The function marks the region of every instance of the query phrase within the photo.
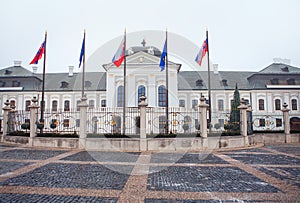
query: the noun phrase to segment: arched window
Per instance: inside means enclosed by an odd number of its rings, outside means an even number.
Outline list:
[[[264,110],[264,99],[260,99],[258,100],[259,106],[259,110]]]
[[[275,99],[275,110],[280,110],[281,103],[280,99]]]
[[[25,103],[25,111],[29,111],[30,110],[29,107],[31,105],[31,101],[30,100],[26,100]]]
[[[223,111],[224,109],[224,101],[221,99],[219,99],[218,102],[218,111]]]
[[[123,107],[124,105],[123,106],[124,102],[124,86],[119,86],[117,90],[117,107]]]
[[[70,111],[70,101],[69,100],[65,100],[64,103],[64,111]]]
[[[164,85],[162,85],[158,87],[158,106],[162,107],[166,107],[166,89]]]
[[[57,106],[58,104],[57,100],[53,100],[52,103],[52,111],[57,111]]]
[[[143,94],[145,96],[146,95],[146,91],[145,86],[141,85],[138,87],[138,103],[140,103],[140,98]]]
[[[297,99],[292,99],[291,102],[292,110],[297,110],[298,109],[297,106]]]

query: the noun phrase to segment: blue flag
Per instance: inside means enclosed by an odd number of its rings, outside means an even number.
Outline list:
[[[165,62],[167,54],[167,41],[165,41],[165,42],[162,54],[161,53],[160,65],[159,65],[161,69],[162,72],[165,68]]]
[[[82,46],[79,60],[79,69],[81,64],[81,63],[83,59],[84,52],[84,48],[85,38],[83,38]]]

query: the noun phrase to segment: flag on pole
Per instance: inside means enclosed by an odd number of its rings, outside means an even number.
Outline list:
[[[84,49],[85,45],[84,47],[85,43],[85,36],[84,36],[82,44],[82,46],[79,59],[79,69],[82,62],[85,50]]]
[[[163,51],[161,55],[160,63],[159,67],[160,66],[162,72],[165,68],[165,65],[167,64],[165,64],[167,52],[167,41],[166,39],[164,46]]]
[[[199,52],[196,57],[195,61],[201,66],[202,61],[204,57],[206,54],[207,51],[208,53],[208,39],[206,39],[203,43],[201,48]]]
[[[45,49],[46,41],[44,41],[38,51],[33,59],[30,63],[30,65],[33,64],[38,64],[38,62],[42,57],[43,53],[44,55]]]
[[[119,47],[112,60],[112,61],[118,68],[121,65],[125,57],[125,36],[121,43]]]

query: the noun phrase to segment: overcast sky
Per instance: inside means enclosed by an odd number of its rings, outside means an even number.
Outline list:
[[[219,64],[219,70],[258,71],[265,67],[273,62],[273,58],[278,57],[291,60],[291,64],[300,68],[300,0],[185,0],[149,0],[145,1],[137,0],[118,1],[100,0],[0,0],[0,24],[1,28],[0,37],[0,69],[13,65],[13,60],[21,60],[24,67],[31,69],[28,64],[33,58],[44,39],[44,31],[48,30],[47,57],[47,72],[66,72],[69,65],[78,66],[78,61],[83,35],[83,29],[87,29],[86,54],[87,59],[102,46],[108,42],[122,35],[126,26],[128,34],[145,30],[156,30],[163,31],[167,28],[171,32],[181,36],[200,46],[205,38],[205,29],[209,29],[210,58],[213,62]],[[42,68],[42,60],[39,64],[39,73]],[[114,53],[107,59],[108,64]],[[140,43],[128,45],[134,47]],[[151,45],[151,41],[147,41],[147,45]],[[194,57],[198,53],[193,53]]]

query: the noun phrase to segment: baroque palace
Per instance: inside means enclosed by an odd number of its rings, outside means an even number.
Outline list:
[[[211,100],[212,124],[213,128],[217,123],[222,127],[228,121],[235,88],[238,87],[240,94],[252,108],[252,120],[253,130],[260,131],[276,131],[283,130],[282,107],[284,103],[288,104],[292,129],[298,129],[300,117],[300,68],[291,66],[287,60],[274,59],[273,63],[257,72],[247,71],[220,71],[215,63],[211,69]],[[159,71],[159,66],[161,51],[155,47],[147,46],[129,47],[126,53],[126,68],[127,72],[126,99],[126,107],[138,107],[140,95],[146,95],[148,107],[159,108],[166,106],[166,80],[165,71]],[[3,108],[6,99],[10,101],[17,109],[27,111],[33,96],[41,99],[42,79],[42,74],[37,72],[37,67],[32,67],[32,71],[22,66],[21,61],[15,61],[13,66],[0,69],[0,102]],[[169,80],[169,107],[177,108],[181,111],[189,111],[197,108],[201,95],[208,99],[208,71],[182,71],[179,63],[168,61]],[[90,110],[123,107],[123,65],[118,68],[112,63],[102,64],[106,72],[86,72],[84,84]],[[63,111],[78,110],[78,104],[80,103],[82,82],[82,73],[74,73],[74,67],[70,66],[68,71],[61,73],[46,73],[45,86],[45,109],[52,111]],[[0,115],[1,122],[3,111]]]

